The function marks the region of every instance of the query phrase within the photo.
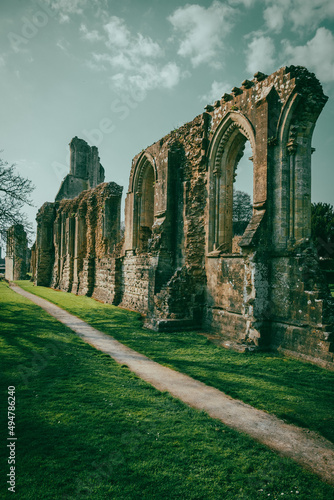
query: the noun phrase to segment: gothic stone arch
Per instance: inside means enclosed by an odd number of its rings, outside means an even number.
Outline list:
[[[233,212],[233,184],[236,173],[237,165],[243,153],[245,142],[249,139],[252,149],[252,158],[256,165],[255,145],[256,143],[254,130],[250,122],[240,113],[232,112],[227,114],[218,127],[212,140],[209,156],[209,223],[208,246],[208,251],[222,251],[227,253],[232,251],[232,234],[233,224],[232,220]],[[254,185],[254,203],[257,204],[256,195],[259,190],[257,184],[261,179],[254,175],[257,182]]]
[[[133,164],[131,171],[129,185],[129,190],[126,202],[126,248],[135,252],[139,253],[143,251],[147,251],[148,245],[148,241],[152,235],[152,229],[155,219],[155,185],[158,179],[156,165],[153,156],[145,152],[139,156]]]
[[[226,345],[240,344],[261,346],[272,345],[286,351],[297,351],[315,358],[321,347],[326,344],[323,355],[331,360],[329,338],[326,323],[331,320],[325,313],[318,325],[307,303],[319,311],[315,298],[317,285],[306,278],[308,266],[304,251],[312,252],[308,243],[311,231],[311,140],[316,121],[327,99],[318,80],[303,67],[286,67],[269,76],[257,73],[252,81],[245,80],[241,87],[236,87],[213,105],[205,107],[211,138],[206,151],[208,170],[208,194],[206,248],[207,303],[205,309],[205,325],[219,333]],[[253,216],[240,242],[241,254],[231,255],[232,185],[235,165],[246,138],[250,141],[253,153],[254,177]],[[326,298],[321,306],[330,309],[328,291],[324,291]],[[322,340],[316,345],[315,337]],[[313,268],[318,266],[313,258]]]
[[[133,218],[134,222],[133,233],[133,238],[134,246],[138,252],[147,251],[148,247],[148,241],[152,235],[152,228],[154,221],[154,196],[155,174],[152,163],[145,156],[138,166],[134,189],[134,211]]]

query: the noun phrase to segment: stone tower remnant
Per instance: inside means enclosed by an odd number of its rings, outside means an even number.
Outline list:
[[[114,298],[113,280],[115,280],[116,250],[120,237],[120,211],[122,188],[115,183],[104,183],[104,170],[99,161],[98,151],[95,146],[91,147],[83,140],[76,137],[70,143],[70,172],[63,181],[54,203],[46,202],[40,209],[37,215],[37,238],[33,253],[34,280],[37,285],[49,286],[76,293],[91,295],[102,300],[112,302]]]
[[[70,147],[70,172],[64,179],[56,196],[55,201],[59,201],[62,199],[73,199],[84,190],[93,188],[104,181],[104,169],[100,163],[100,159],[98,155],[98,150],[96,146],[90,147],[84,140],[74,136],[69,145]]]

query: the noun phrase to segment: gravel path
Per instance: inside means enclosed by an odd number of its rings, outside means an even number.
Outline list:
[[[325,481],[334,485],[334,445],[325,439],[313,432],[290,425],[274,416],[254,408],[238,400],[233,399],[220,391],[188,376],[158,364],[145,356],[125,346],[111,337],[93,328],[83,321],[48,301],[23,290],[19,287],[12,285],[12,290],[29,299],[75,332],[86,342],[105,353],[109,354],[116,362],[127,365],[130,370],[159,390],[168,392],[192,407],[204,411],[214,418],[218,419],[228,426],[239,431],[247,434],[259,442],[266,445],[280,454],[291,458],[306,468],[314,472]]]

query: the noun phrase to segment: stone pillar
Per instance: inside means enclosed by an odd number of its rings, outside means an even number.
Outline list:
[[[54,263],[54,253],[53,230],[53,225],[55,217],[55,207],[53,203],[45,203],[39,211],[36,218],[37,222],[36,258],[36,269],[35,284],[42,286],[50,286],[52,271]]]
[[[33,281],[35,280],[36,268],[36,241],[31,248],[31,279],[29,280]]]
[[[296,155],[297,145],[294,140],[288,143],[287,147],[289,155],[288,159],[289,161],[289,177],[288,181],[289,189],[289,210],[288,225],[289,229],[288,238],[288,243],[291,247],[295,244],[296,240],[295,230],[296,230],[295,226],[296,212],[295,214],[296,206],[295,197],[296,193],[295,170]]]
[[[220,185],[221,169],[219,168],[215,168],[213,172],[214,176],[214,194],[215,200],[214,207],[215,211],[214,218],[214,233],[213,250],[216,250],[219,246],[220,235],[219,234],[220,208],[219,210],[220,204]]]
[[[75,225],[74,248],[73,278],[72,293],[78,293],[80,285],[80,274],[83,269],[83,261],[86,254],[86,233],[87,229],[86,222],[86,207],[80,206],[78,212],[75,218]]]
[[[71,291],[73,280],[74,249],[75,243],[75,217],[66,217],[64,213],[64,246],[63,263],[62,284],[61,288],[65,291]]]
[[[58,214],[54,223],[53,240],[54,238],[54,265],[52,279],[52,287],[57,288],[59,284],[60,274],[60,268],[61,234],[61,224],[60,219]]]

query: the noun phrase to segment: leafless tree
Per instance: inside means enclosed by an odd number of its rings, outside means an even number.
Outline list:
[[[9,227],[15,224],[22,224],[27,232],[31,231],[32,227],[22,209],[26,205],[33,206],[30,196],[35,187],[30,180],[23,177],[16,171],[14,164],[10,165],[0,157],[0,235],[4,242],[5,241],[6,231]]]

